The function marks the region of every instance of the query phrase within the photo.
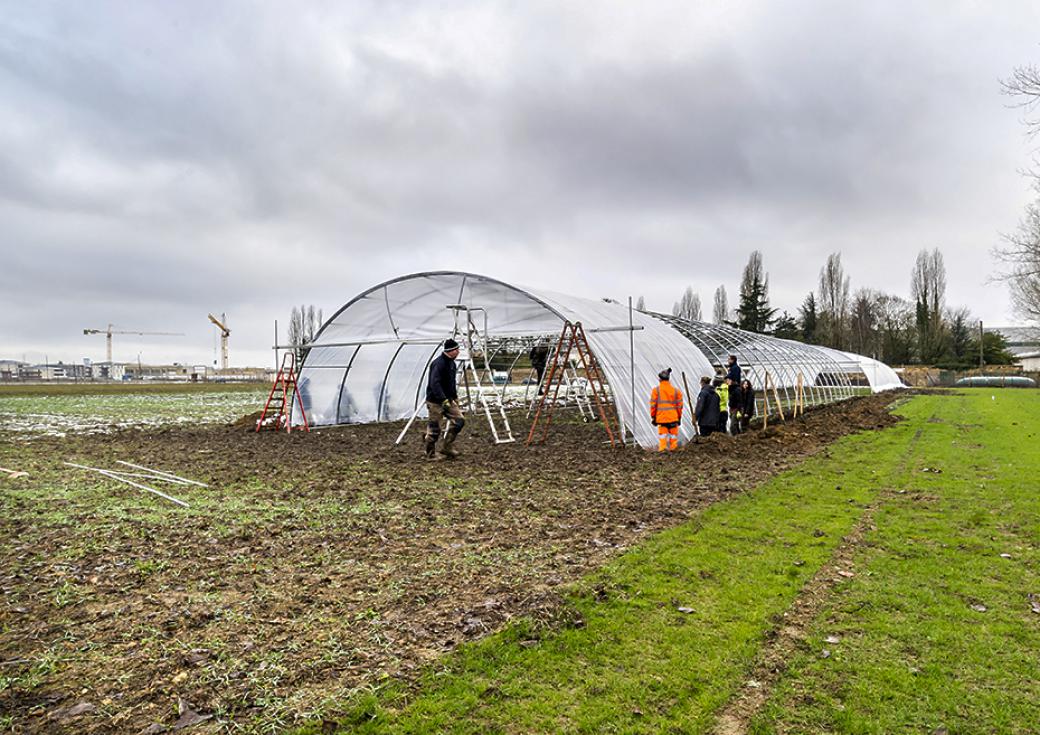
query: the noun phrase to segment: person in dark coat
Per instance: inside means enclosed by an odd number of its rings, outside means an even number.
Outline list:
[[[752,418],[756,415],[756,409],[755,392],[749,380],[743,379],[740,386],[741,400],[741,430],[746,431]]]
[[[715,390],[710,377],[701,377],[701,389],[698,395],[694,412],[694,417],[699,429],[699,433],[703,436],[708,436],[717,430],[720,413],[720,404],[719,397]]]
[[[532,367],[536,372],[537,376],[537,382],[539,386],[539,395],[545,389],[541,387],[544,373],[548,357],[548,345],[538,341],[530,350],[529,356]]]
[[[728,401],[728,410],[730,419],[729,426],[729,430],[732,435],[736,435],[741,433],[741,424],[743,408],[743,401],[741,385],[728,378],[725,380],[729,386]]]
[[[732,382],[731,385],[740,387],[741,381],[741,368],[738,363],[736,355],[729,355],[727,363],[727,372],[725,377]]]
[[[424,437],[424,446],[426,457],[432,460],[443,460],[458,457],[458,452],[454,447],[454,443],[465,423],[458,401],[457,384],[457,367],[455,361],[459,353],[459,344],[453,339],[445,340],[443,353],[433,360],[430,366],[426,397],[426,401],[429,417],[428,425]],[[437,442],[442,433],[442,424],[447,424],[440,452],[436,451]]]

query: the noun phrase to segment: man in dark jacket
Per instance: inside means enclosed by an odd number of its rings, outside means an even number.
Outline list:
[[[732,381],[731,385],[739,387],[741,383],[741,369],[737,361],[737,357],[734,355],[729,355],[727,363],[727,368],[726,379]]]
[[[740,423],[743,407],[743,399],[740,384],[733,382],[727,377],[728,389],[728,393],[729,433],[735,435],[741,433],[741,427]]]
[[[536,372],[537,376],[537,382],[539,386],[539,394],[543,393],[542,381],[548,358],[548,346],[540,341],[534,345],[530,351],[529,356],[532,367]]]
[[[457,367],[455,361],[459,353],[459,344],[453,339],[447,339],[444,344],[443,352],[430,364],[426,400],[429,416],[427,430],[424,436],[424,446],[427,459],[442,460],[457,457],[458,452],[453,445],[465,422],[458,404],[457,383]],[[436,453],[436,446],[442,432],[442,422],[447,424],[443,442],[440,451]]]
[[[701,436],[708,436],[717,430],[720,414],[720,400],[709,377],[701,377],[701,389],[697,399],[694,414]]]

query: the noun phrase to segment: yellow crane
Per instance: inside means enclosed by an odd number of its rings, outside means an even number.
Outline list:
[[[106,334],[106,359],[107,363],[112,364],[112,334],[154,336],[184,336],[184,333],[150,332],[131,330],[114,330],[112,324],[109,324],[107,329],[83,329],[84,335],[97,334]]]
[[[228,366],[228,338],[231,332],[226,325],[226,314],[222,313],[219,320],[212,314],[208,314],[209,320],[221,330],[221,370],[227,370]]]

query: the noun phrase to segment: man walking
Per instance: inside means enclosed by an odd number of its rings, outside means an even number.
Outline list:
[[[650,401],[650,412],[652,423],[658,426],[659,436],[659,451],[672,451],[678,448],[678,429],[680,425],[683,408],[683,394],[678,388],[671,385],[670,380],[671,368],[667,368],[659,373],[660,384],[652,390]]]
[[[695,407],[695,418],[701,435],[707,437],[718,429],[720,400],[712,384],[712,379],[706,376],[701,378],[701,388]]]
[[[444,344],[443,352],[430,365],[426,399],[429,416],[427,430],[424,436],[424,445],[426,458],[437,461],[457,457],[459,453],[454,447],[454,443],[465,423],[458,401],[457,386],[457,367],[455,361],[459,353],[459,344],[453,339],[447,339]],[[446,424],[443,443],[439,452],[435,450],[442,431],[442,422]]]

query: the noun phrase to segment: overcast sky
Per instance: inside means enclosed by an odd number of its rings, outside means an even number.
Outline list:
[[[948,299],[994,325],[1015,323],[1002,287],[986,283],[997,267],[989,252],[1016,223],[1032,193],[1022,171],[1036,149],[998,85],[1017,66],[1040,63],[1040,3],[1034,2],[651,2],[295,3],[213,2],[0,2],[0,358],[104,360],[104,337],[82,335],[84,327],[185,332],[183,337],[115,337],[115,359],[213,363],[215,338],[206,312],[228,313],[232,364],[270,365],[273,319],[284,327],[292,304],[315,304],[329,315],[361,290],[399,274],[432,269],[464,270],[588,297],[644,295],[649,308],[668,311],[688,284],[699,292],[709,314],[713,290],[725,283],[732,302],[749,252],[762,250],[774,306],[793,312],[816,282],[827,253],[840,252],[854,288],[869,286],[909,297],[909,273],[919,249],[940,247],[948,267]]]

